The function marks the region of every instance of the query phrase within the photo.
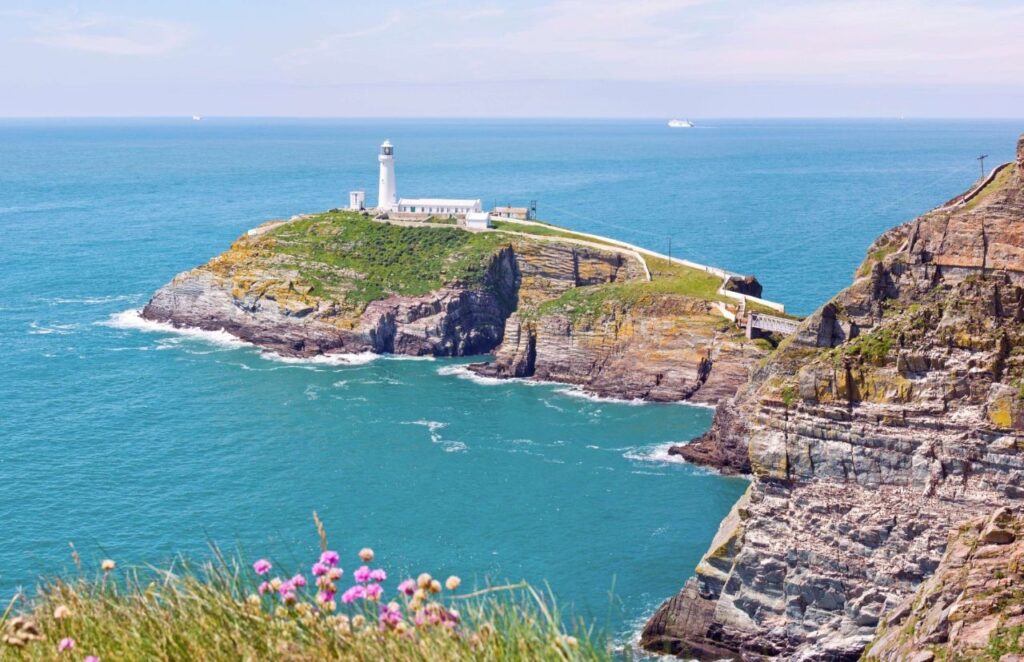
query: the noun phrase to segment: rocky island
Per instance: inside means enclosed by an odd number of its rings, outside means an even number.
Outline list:
[[[546,224],[498,222],[488,231],[471,231],[448,219],[408,222],[349,211],[335,211],[264,224],[238,239],[229,250],[202,266],[179,275],[152,297],[141,314],[147,319],[185,327],[225,331],[268,350],[288,356],[370,352],[425,356],[468,356],[495,352],[494,362],[471,365],[472,370],[488,376],[544,379],[577,385],[596,395],[633,399],[713,403],[730,396],[746,381],[750,367],[766,355],[769,342],[748,340],[741,329],[721,313],[744,295],[760,296],[761,287],[754,278],[727,278],[628,248],[610,240],[575,233]]]
[[[753,483],[722,524],[710,548],[681,592],[664,603],[646,626],[641,641],[647,649],[690,657],[746,659],[856,660],[860,658],[925,662],[946,659],[1016,660],[1024,648],[1024,577],[1019,559],[1024,484],[1024,146],[1022,138],[1015,161],[1000,168],[970,192],[878,237],[849,287],[819,309],[757,367],[736,396],[718,406],[712,431],[677,452],[692,460],[752,473]]]

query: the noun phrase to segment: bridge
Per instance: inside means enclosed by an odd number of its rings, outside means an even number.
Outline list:
[[[759,313],[752,312],[747,315],[746,328],[746,337],[749,339],[755,338],[755,331],[775,332],[787,335],[795,333],[800,323],[800,320],[780,317]]]

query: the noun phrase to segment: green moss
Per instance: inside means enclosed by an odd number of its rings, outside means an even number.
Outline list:
[[[484,282],[490,258],[506,241],[497,233],[473,233],[458,228],[414,227],[378,222],[353,212],[336,212],[322,214],[287,223],[269,232],[258,240],[258,248],[285,257],[301,277],[313,286],[312,294],[321,297],[339,291],[347,304],[358,307],[393,294],[412,296],[422,295],[452,282],[478,286]]]
[[[795,405],[797,398],[796,390],[791,386],[786,385],[782,390],[781,394],[783,403],[787,409],[791,409]]]
[[[896,340],[891,330],[883,328],[864,335],[859,336],[843,346],[842,350],[845,355],[857,355],[867,362],[877,365],[883,365]]]

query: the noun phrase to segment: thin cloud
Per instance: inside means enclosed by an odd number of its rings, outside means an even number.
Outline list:
[[[187,26],[177,22],[159,19],[93,15],[81,15],[76,12],[68,13],[51,13],[11,11],[3,15],[24,21],[31,32],[26,41],[51,47],[86,52],[120,56],[148,56],[164,54],[176,49],[188,40],[193,31]]]

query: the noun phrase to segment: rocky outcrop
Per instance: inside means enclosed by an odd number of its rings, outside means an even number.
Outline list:
[[[482,277],[452,282],[419,296],[382,295],[361,306],[351,302],[349,294],[364,288],[366,276],[352,267],[339,267],[321,244],[322,238],[338,236],[337,218],[302,217],[302,231],[278,222],[239,239],[230,250],[206,265],[179,275],[157,292],[143,310],[144,318],[180,326],[224,331],[283,355],[309,357],[317,354],[366,352],[443,356],[477,355],[497,350],[495,363],[473,367],[483,374],[506,377],[530,377],[581,385],[600,396],[661,401],[692,400],[711,403],[730,396],[747,377],[750,364],[765,354],[697,297],[666,295],[608,299],[607,305],[589,318],[541,308],[572,290],[645,283],[645,270],[633,253],[570,242],[494,234],[492,250],[472,258],[481,262]],[[361,244],[351,226],[331,248],[372,254],[377,244],[404,230],[354,217],[343,222],[362,226],[364,234],[391,232]],[[756,278],[737,279],[733,288],[761,293]],[[465,251],[451,256],[450,261],[467,260]],[[376,278],[386,283],[390,276],[386,272]],[[414,241],[420,237],[403,235],[402,241]],[[463,273],[476,273],[470,264]]]
[[[749,658],[855,660],[871,640],[882,615],[893,610],[938,568],[946,547],[948,530],[963,521],[1024,497],[1024,437],[1024,184],[1024,140],[1017,160],[968,203],[937,209],[884,234],[873,245],[852,286],[817,311],[759,367],[728,407],[721,407],[712,430],[687,457],[742,464],[736,458],[745,448],[754,480],[745,501],[735,507],[718,536],[729,544],[713,546],[682,593],[663,604],[644,630],[642,643],[652,650]]]
[[[735,389],[746,380],[750,365],[765,354],[764,350],[746,341],[734,326],[713,313],[708,302],[691,298],[671,296],[651,296],[638,301],[611,300],[593,314],[578,316],[559,311],[525,317],[515,313],[506,324],[506,337],[491,363],[470,366],[479,374],[496,377],[527,377],[582,386],[596,395],[664,402],[686,400],[702,403],[714,403],[735,393]]]
[[[888,613],[879,627],[879,634],[866,651],[864,658],[869,661],[930,662],[934,660],[971,659],[1015,662],[1024,658],[1024,521],[1019,510],[1002,507],[987,516],[971,520],[952,532],[941,563],[932,576],[909,598]]]

